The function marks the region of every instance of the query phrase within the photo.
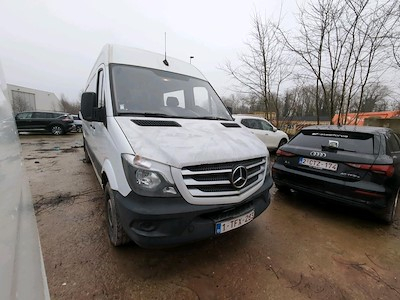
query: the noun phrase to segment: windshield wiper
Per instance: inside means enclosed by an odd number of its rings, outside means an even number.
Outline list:
[[[127,116],[131,115],[136,116],[153,117],[170,118],[184,118],[184,117],[172,115],[170,115],[162,113],[157,113],[139,112],[120,112],[117,114],[122,115],[127,115]]]
[[[210,116],[187,116],[171,115],[162,113],[144,112],[120,112],[117,114],[121,115],[125,115],[127,116],[131,115],[136,116],[152,117],[171,118],[191,119],[198,119],[215,120],[232,121],[226,118],[225,118]]]
[[[323,150],[332,151],[340,151],[351,152],[355,152],[357,151],[351,150],[350,150],[342,148],[335,147],[323,145],[321,145],[321,149]]]
[[[214,120],[230,121],[233,121],[226,118],[211,116],[200,116],[198,117],[193,117],[193,119],[199,119]]]

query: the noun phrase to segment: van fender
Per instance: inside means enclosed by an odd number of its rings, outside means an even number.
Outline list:
[[[105,179],[103,176],[104,173],[107,177],[109,183],[112,190],[118,190],[118,185],[113,167],[111,163],[108,159],[106,159],[103,164],[102,169],[102,173],[101,171],[102,177],[102,184],[104,189],[105,183]]]

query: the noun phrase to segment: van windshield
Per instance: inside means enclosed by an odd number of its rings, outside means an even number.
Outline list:
[[[111,65],[111,78],[114,104],[117,115],[135,115],[186,118],[213,119],[222,120],[233,120],[218,96],[208,82],[203,80],[184,75],[158,70],[140,67],[114,64]]]

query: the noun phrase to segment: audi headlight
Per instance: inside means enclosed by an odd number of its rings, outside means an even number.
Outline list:
[[[143,196],[158,197],[174,197],[178,195],[177,189],[173,181],[170,168],[169,166],[144,158],[138,155],[126,154],[122,154],[122,162],[126,178],[132,190],[136,193]]]

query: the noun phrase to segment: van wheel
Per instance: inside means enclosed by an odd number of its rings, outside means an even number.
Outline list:
[[[281,139],[281,140],[278,145],[278,149],[279,148],[283,145],[287,143],[287,140],[285,139]]]
[[[91,162],[90,157],[89,157],[86,144],[85,139],[83,140],[84,148],[84,162],[90,164]]]
[[[121,224],[120,219],[115,202],[114,194],[108,182],[105,187],[106,212],[107,220],[108,235],[110,240],[111,244],[116,247],[123,245],[129,242],[130,240],[123,228]]]
[[[397,192],[393,197],[388,204],[389,204],[388,209],[387,207],[386,211],[382,217],[382,218],[387,224],[391,224],[394,222],[399,199],[400,187],[397,191]]]
[[[64,129],[59,125],[53,125],[51,128],[51,133],[54,135],[60,135],[64,134]]]

